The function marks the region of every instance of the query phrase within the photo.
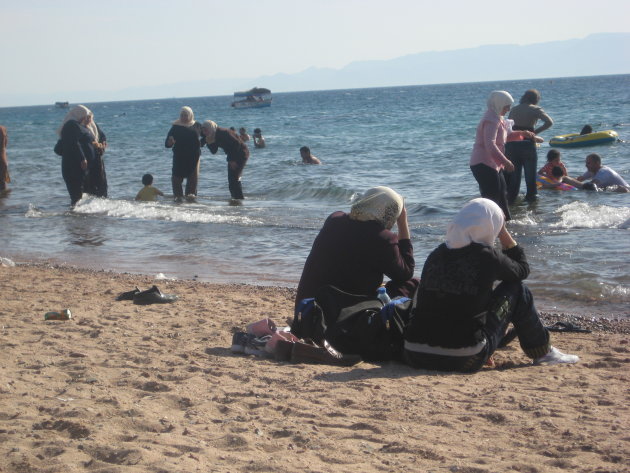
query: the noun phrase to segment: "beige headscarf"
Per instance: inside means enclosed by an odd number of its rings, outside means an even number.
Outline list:
[[[99,140],[99,136],[98,129],[93,119],[93,113],[86,107],[82,105],[76,105],[69,110],[64,119],[61,125],[57,131],[58,135],[61,136],[61,132],[64,126],[68,121],[73,120],[82,123],[84,119],[88,117],[88,116],[92,117],[91,122],[86,126],[94,136],[94,140],[98,142]]]
[[[215,140],[215,136],[218,125],[214,121],[210,120],[207,120],[202,123],[201,128],[207,133],[202,133],[206,138],[206,143],[209,144],[213,143]]]
[[[351,219],[359,221],[377,221],[383,225],[386,229],[391,229],[402,212],[404,204],[403,198],[391,188],[380,186],[369,189],[365,192],[361,198],[352,205],[350,215]]]
[[[485,198],[476,198],[467,203],[459,212],[447,229],[446,238],[446,244],[449,249],[456,249],[465,247],[474,242],[492,247],[504,223],[504,214],[500,207],[494,202]]]
[[[188,127],[192,127],[195,123],[194,114],[192,108],[188,106],[183,106],[180,111],[180,118],[172,123],[174,125],[178,125]]]
[[[488,109],[494,111],[501,118],[503,109],[506,105],[511,105],[515,102],[512,97],[508,92],[504,91],[493,91],[488,98],[487,103]]]

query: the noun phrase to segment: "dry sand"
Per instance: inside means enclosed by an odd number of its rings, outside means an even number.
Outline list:
[[[612,323],[590,334],[572,333],[553,334],[555,345],[582,358],[576,366],[532,367],[515,343],[496,354],[497,368],[470,375],[417,371],[400,364],[362,364],[349,368],[319,365],[297,365],[233,354],[229,350],[232,332],[266,316],[280,323],[291,315],[293,290],[283,288],[208,284],[191,281],[157,281],[162,290],[182,297],[173,305],[136,306],[130,301],[115,302],[115,296],[138,285],[142,290],[156,283],[150,277],[38,265],[0,267],[0,456],[0,472],[473,472],[630,472],[630,447],[628,390],[630,350],[628,320]],[[44,312],[69,307],[75,316],[71,321],[43,321]]]

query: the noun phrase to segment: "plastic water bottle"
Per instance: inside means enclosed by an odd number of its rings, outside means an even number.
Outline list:
[[[377,289],[377,298],[385,305],[391,302],[391,298],[389,296],[386,291],[386,287],[382,286]]]

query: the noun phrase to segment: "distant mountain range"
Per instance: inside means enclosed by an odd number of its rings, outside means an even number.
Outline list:
[[[533,44],[522,46],[512,44],[490,45],[458,50],[425,52],[403,56],[389,60],[381,60],[354,62],[340,69],[320,68],[311,68],[295,74],[279,74],[249,78],[202,80],[154,86],[129,88],[117,91],[96,91],[74,92],[62,97],[41,97],[37,103],[51,103],[62,98],[73,101],[73,97],[85,102],[148,99],[152,98],[209,96],[226,95],[255,86],[270,88],[274,92],[281,92],[452,83],[619,74],[630,74],[630,33],[602,33],[590,35],[586,38]],[[4,102],[8,94],[0,94],[0,104]]]

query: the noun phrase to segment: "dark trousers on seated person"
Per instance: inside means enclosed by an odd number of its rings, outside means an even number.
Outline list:
[[[507,190],[505,178],[502,170],[498,171],[482,163],[470,166],[473,175],[478,183],[480,191],[481,197],[489,199],[495,202],[503,210],[506,221],[511,220],[511,216],[509,211],[507,199]]]
[[[520,282],[503,282],[495,288],[486,317],[486,323],[483,329],[486,339],[486,344],[480,352],[474,355],[466,356],[449,356],[423,353],[405,350],[405,358],[408,364],[414,367],[428,369],[444,371],[475,372],[481,369],[500,344],[509,323],[513,323],[522,349],[531,359],[537,359],[547,354],[550,348],[549,333],[542,323],[534,304],[533,297],[527,286]]]
[[[524,170],[526,189],[527,189],[525,199],[528,201],[535,200],[537,193],[536,179],[537,175],[537,152],[536,145],[533,141],[527,140],[506,143],[505,148],[506,157],[513,163],[515,168],[513,172],[504,174],[507,186],[507,195],[508,203],[512,204],[516,199],[519,193],[521,184],[521,177]]]

